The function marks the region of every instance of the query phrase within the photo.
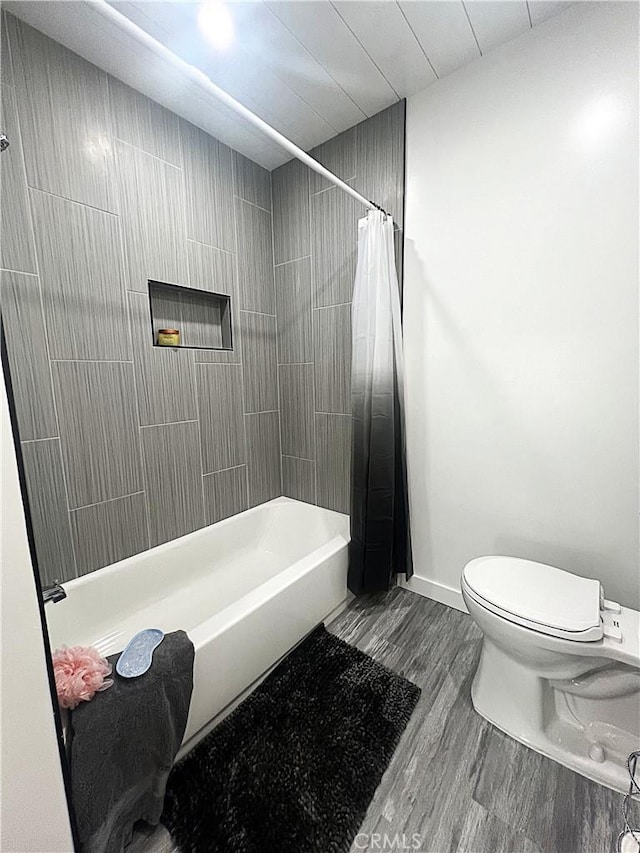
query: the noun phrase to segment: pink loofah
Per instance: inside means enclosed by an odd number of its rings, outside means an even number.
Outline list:
[[[112,666],[105,658],[101,657],[96,648],[76,646],[69,648],[64,646],[54,651],[52,658],[57,692],[60,706],[64,708],[74,709],[83,701],[89,701],[98,692],[106,689],[113,685],[113,680],[106,677],[112,673]]]

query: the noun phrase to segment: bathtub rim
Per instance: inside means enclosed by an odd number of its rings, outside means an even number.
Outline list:
[[[350,541],[349,515],[284,496],[279,496],[208,525],[202,527],[176,538],[135,553],[120,560],[66,581],[60,583],[68,595],[73,591],[83,587],[92,581],[95,582],[98,576],[102,579],[108,578],[112,574],[122,570],[123,564],[152,553],[169,552],[182,548],[199,539],[211,534],[211,528],[223,529],[233,523],[240,518],[246,518],[263,511],[267,507],[291,504],[298,505],[302,504],[322,512],[338,516],[345,520],[346,528],[346,533],[344,537],[347,543]]]

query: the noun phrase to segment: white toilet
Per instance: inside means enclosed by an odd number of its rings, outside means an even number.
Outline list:
[[[462,577],[462,593],[469,612],[484,634],[481,656],[472,687],[472,698],[475,709],[492,724],[526,745],[593,780],[621,792],[628,792],[627,755],[640,747],[640,613],[606,600],[600,583],[541,563],[506,556],[489,556],[472,560],[465,566]]]

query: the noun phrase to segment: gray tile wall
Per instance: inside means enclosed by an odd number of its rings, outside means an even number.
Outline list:
[[[305,501],[348,512],[350,453],[350,302],[355,268],[357,219],[364,213],[356,203],[296,161],[270,173],[11,16],[3,16],[2,118],[12,146],[0,157],[2,230],[0,294],[39,564],[44,582],[71,579],[285,493]],[[404,104],[398,104],[315,149],[313,155],[369,197],[385,206],[401,226],[404,189]],[[147,293],[149,279],[231,295],[233,351],[154,348]],[[396,246],[402,250],[402,230],[396,231]]]
[[[357,255],[357,220],[365,214],[365,209],[327,181],[294,160],[272,172],[275,258],[275,288],[277,320],[283,490],[285,495],[343,512],[349,512],[351,440],[350,392],[351,346],[351,301]],[[311,154],[364,195],[384,207],[392,215],[397,226],[395,245],[400,282],[403,238],[405,103],[400,102],[313,150]]]
[[[74,578],[282,494],[270,173],[9,15],[2,29],[2,119],[12,145],[0,158],[2,228],[1,299],[38,559],[43,583]],[[233,351],[154,348],[147,290],[149,279],[231,295]],[[297,285],[295,279],[279,279],[290,301]],[[292,331],[292,354],[297,335],[310,340],[308,329]],[[288,479],[304,479],[294,467]]]
[[[281,454],[279,420],[278,412],[267,412],[245,415],[248,456],[248,496],[249,506],[254,506],[268,500],[275,490],[281,491]]]
[[[109,212],[117,212],[117,194],[113,171],[113,147],[110,129],[108,75],[34,29],[7,15],[10,56],[28,185],[37,189]]]

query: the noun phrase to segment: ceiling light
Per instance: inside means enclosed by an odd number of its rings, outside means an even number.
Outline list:
[[[198,14],[198,26],[205,37],[217,50],[225,50],[231,45],[234,35],[233,19],[228,8],[222,0],[208,0],[201,4]]]

